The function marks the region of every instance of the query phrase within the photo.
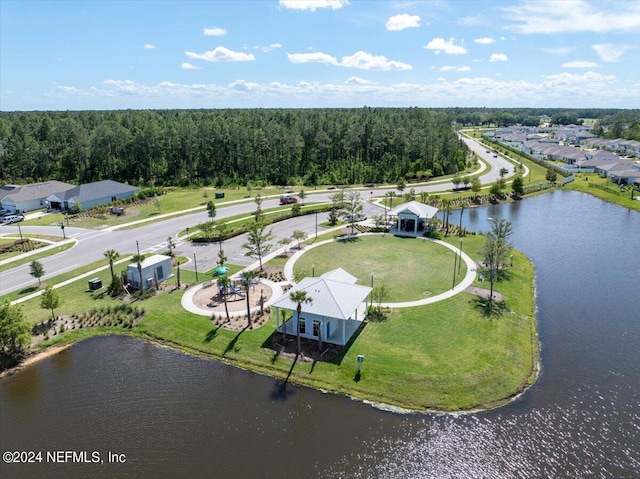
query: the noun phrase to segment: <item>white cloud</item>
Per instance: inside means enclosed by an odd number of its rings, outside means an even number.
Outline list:
[[[561,1],[553,0],[528,0],[517,5],[502,8],[507,19],[516,23],[506,26],[505,29],[524,34],[540,34],[590,32],[598,33],[632,31],[640,27],[640,2],[605,2],[597,4],[588,3],[583,0],[565,0]]]
[[[489,62],[504,62],[508,60],[508,58],[505,54],[499,53],[495,53],[490,56]]]
[[[448,71],[453,71],[464,72],[471,71],[471,68],[468,66],[452,66],[446,65],[448,66],[442,66],[439,70],[444,72]]]
[[[280,0],[279,4],[287,9],[300,10],[307,10],[314,11],[320,8],[329,8],[333,10],[339,9],[349,4],[349,0]]]
[[[361,78],[361,77],[352,76],[345,81],[346,84],[357,85],[372,85],[376,83],[369,80]]]
[[[474,38],[474,42],[480,44],[491,44],[495,42],[496,41],[494,38],[488,37],[484,37],[475,39]]]
[[[227,62],[250,61],[254,61],[255,59],[254,55],[241,52],[236,52],[221,46],[217,46],[214,50],[206,51],[203,53],[185,52],[185,55],[190,58],[202,60],[210,62]]]
[[[321,63],[366,70],[411,70],[412,66],[402,62],[387,59],[385,56],[377,56],[363,51],[359,51],[349,56],[343,56],[339,63],[336,58],[326,53],[321,52],[303,53],[287,53],[288,59],[291,63]]]
[[[593,62],[587,61],[573,61],[562,64],[562,67],[567,68],[589,68],[598,67],[599,65]]]
[[[620,58],[630,47],[624,45],[606,44],[596,44],[592,46],[593,50],[598,54],[603,61],[608,62],[617,62]]]
[[[419,16],[415,15],[403,14],[399,14],[393,16],[389,18],[386,24],[386,29],[389,31],[400,31],[409,28],[413,28],[420,27],[421,20]]]
[[[616,77],[613,75],[605,75],[589,71],[582,74],[577,74],[564,72],[556,75],[550,75],[543,77],[550,80],[553,85],[570,85],[580,83],[596,83],[600,85],[610,82],[615,81]]]
[[[190,63],[186,62],[185,62],[181,64],[181,68],[187,70],[191,70],[200,69],[200,67],[195,66]]]
[[[206,36],[222,36],[227,34],[228,32],[226,29],[217,27],[212,27],[214,28],[204,28],[202,33]]]
[[[412,66],[402,62],[392,60],[388,60],[385,56],[369,54],[363,51],[358,51],[352,55],[342,57],[340,65],[345,67],[362,69],[367,70],[412,70]]]
[[[295,53],[293,54],[287,53],[288,60],[292,63],[318,63],[337,64],[337,59],[331,55],[321,52],[313,52],[311,53]]]
[[[144,49],[155,49],[156,47],[155,45],[151,44],[145,44],[144,47]]]
[[[640,103],[640,89],[637,84],[626,87],[619,87],[614,76],[588,72],[581,74],[563,73],[546,77],[541,81],[522,80],[510,81],[484,77],[463,77],[449,83],[445,78],[423,83],[401,83],[381,85],[363,82],[355,76],[343,83],[301,82],[290,84],[280,82],[258,83],[239,79],[226,85],[208,84],[186,84],[167,82],[148,84],[124,80],[107,80],[98,88],[82,89],[67,85],[58,85],[47,93],[48,97],[83,108],[137,108],[268,107],[357,107],[363,105],[448,107],[452,105],[476,107],[553,107],[559,104],[576,108],[592,107],[599,108],[636,108]]]
[[[230,83],[228,87],[235,90],[246,91],[253,91],[259,89],[260,85],[257,83],[252,82],[248,82],[244,80],[236,80]]]
[[[455,38],[451,38],[447,41],[440,37],[437,37],[430,41],[424,48],[431,50],[437,53],[443,51],[447,54],[465,54],[467,53],[466,49],[462,46],[456,45],[454,43]]]
[[[258,49],[265,53],[272,51],[272,50],[282,48],[282,45],[279,43],[273,43],[267,46],[257,46],[253,48]]]

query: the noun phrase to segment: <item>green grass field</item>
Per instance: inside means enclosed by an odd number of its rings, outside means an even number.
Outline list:
[[[418,300],[441,293],[451,288],[453,284],[454,252],[433,242],[415,238],[402,238],[389,235],[369,235],[359,237],[353,242],[337,241],[308,250],[295,264],[294,273],[312,276],[312,265],[315,265],[315,274],[318,276],[330,270],[340,267],[356,277],[359,284],[370,286],[372,273],[374,285],[385,284],[389,289],[389,302],[411,301]],[[463,262],[458,279],[466,274],[466,266]]]
[[[128,334],[156,341],[191,352],[225,360],[228,363],[281,378],[288,376],[290,381],[371,400],[419,410],[432,409],[453,411],[497,406],[534,381],[538,350],[534,316],[533,267],[524,255],[514,251],[514,264],[505,279],[496,285],[496,290],[503,293],[511,311],[498,318],[484,316],[476,305],[475,297],[465,293],[431,305],[393,311],[386,322],[368,322],[343,355],[328,362],[309,363],[278,356],[269,346],[275,326],[274,319],[255,331],[233,332],[215,326],[208,318],[187,313],[180,304],[182,290],[172,291],[134,303],[148,312],[134,330],[106,327],[69,331],[54,337],[39,347],[76,340],[96,335]],[[87,290],[87,279],[59,288],[63,302],[55,314],[80,313],[102,305],[117,304],[116,300]],[[24,303],[22,307],[31,324],[48,318],[49,311],[41,309],[39,297]],[[466,252],[473,256],[482,250],[483,237],[469,236],[464,239]],[[404,246],[417,248],[417,252],[427,252],[430,245],[418,240],[396,240]],[[364,373],[356,382],[357,354],[365,355]],[[182,282],[195,283],[195,273],[182,269]],[[53,283],[80,272],[75,271],[49,281]],[[97,275],[107,284],[109,269]],[[211,277],[200,273],[199,281],[205,281]],[[82,269],[87,270],[107,262],[101,262]],[[459,244],[458,237],[451,237],[452,244]],[[369,269],[363,266],[362,270],[367,278]],[[116,270],[127,267],[123,262]],[[378,257],[372,264],[381,263]]]

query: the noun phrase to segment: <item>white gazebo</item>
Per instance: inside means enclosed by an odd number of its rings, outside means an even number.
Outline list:
[[[415,201],[411,201],[406,203],[399,205],[388,212],[388,216],[396,217],[396,228],[395,233],[400,234],[405,233],[413,235],[417,235],[418,231],[424,230],[427,222],[437,214],[438,208]]]
[[[296,335],[299,327],[301,338],[320,339],[326,343],[345,345],[360,326],[366,315],[366,301],[373,288],[356,284],[356,278],[339,267],[318,277],[306,277],[271,306],[275,309],[276,323],[276,331],[282,332],[286,327],[286,334]],[[290,292],[305,291],[312,302],[302,304],[302,313],[296,325],[296,315],[297,303],[291,300]],[[284,319],[283,310],[291,313],[288,320],[280,321]]]

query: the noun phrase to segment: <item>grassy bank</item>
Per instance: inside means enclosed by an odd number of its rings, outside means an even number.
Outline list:
[[[621,189],[609,179],[603,178],[596,174],[576,174],[576,180],[563,186],[566,189],[578,191],[595,196],[605,201],[638,211],[640,211],[640,201],[636,199],[632,199],[630,191],[625,189]],[[640,197],[640,191],[634,191],[634,197]]]
[[[367,323],[344,353],[330,361],[313,364],[278,355],[270,346],[275,323],[272,318],[266,325],[254,331],[232,332],[213,325],[209,318],[190,314],[182,308],[180,302],[184,290],[175,290],[135,303],[148,313],[132,331],[116,327],[102,327],[64,332],[43,343],[39,347],[78,340],[97,335],[126,334],[153,340],[192,352],[223,360],[231,364],[310,386],[412,409],[455,411],[497,406],[533,382],[537,359],[537,348],[533,296],[533,268],[526,257],[514,251],[514,266],[510,268],[506,280],[497,284],[496,290],[502,293],[512,311],[498,318],[483,316],[474,296],[464,293],[447,300],[427,306],[393,311],[387,321]],[[64,301],[57,314],[86,311],[93,307],[117,303],[112,298],[87,292],[84,280],[59,288]],[[37,298],[24,303],[25,313],[33,321],[48,318],[48,311],[42,310]],[[482,248],[482,236],[465,237],[465,251],[474,258]],[[362,376],[356,376],[358,353],[366,356]],[[182,282],[195,282],[194,273],[182,270]],[[458,238],[451,238],[452,245],[460,244]]]

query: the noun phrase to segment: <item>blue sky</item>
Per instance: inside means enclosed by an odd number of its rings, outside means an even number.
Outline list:
[[[640,108],[640,1],[543,0],[503,1],[462,0],[390,1],[330,0],[186,1],[57,1],[0,0],[0,110],[47,110],[169,108],[320,107],[396,106],[443,107],[597,107]]]

